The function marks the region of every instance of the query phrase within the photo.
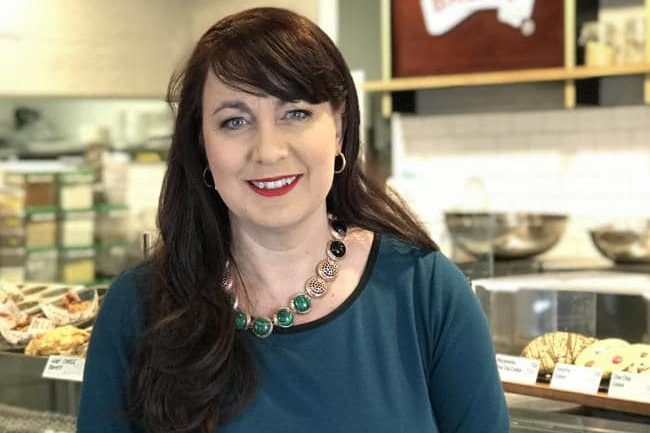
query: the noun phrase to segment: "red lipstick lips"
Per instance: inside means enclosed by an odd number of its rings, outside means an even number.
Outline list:
[[[301,175],[291,175],[287,176],[281,176],[270,178],[259,179],[247,181],[248,184],[254,192],[265,197],[275,197],[284,195],[291,191],[296,186],[300,179]]]

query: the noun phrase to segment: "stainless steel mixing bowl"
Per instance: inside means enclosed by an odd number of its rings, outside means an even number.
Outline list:
[[[464,251],[475,256],[492,254],[496,260],[523,259],[544,253],[553,247],[561,238],[565,230],[568,219],[567,215],[559,214],[519,212],[445,212],[445,223],[454,244]]]
[[[639,263],[646,264],[650,263],[650,220],[648,220],[645,226],[641,225],[636,227],[619,227],[612,225],[607,225],[590,230],[590,235],[593,243],[597,250],[605,257],[617,263]]]

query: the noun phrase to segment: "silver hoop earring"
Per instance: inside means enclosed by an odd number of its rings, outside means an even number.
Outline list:
[[[207,179],[206,178],[206,174],[210,173],[209,168],[210,167],[206,166],[203,171],[202,176],[203,182],[207,188],[213,189],[215,187],[214,183],[214,179],[212,185],[208,183]]]
[[[339,152],[335,158],[335,167],[334,172],[335,174],[339,174],[341,173],[345,170],[347,163],[345,156],[342,152]],[[340,156],[341,161],[341,165],[337,170],[336,166],[336,159],[339,158]]]

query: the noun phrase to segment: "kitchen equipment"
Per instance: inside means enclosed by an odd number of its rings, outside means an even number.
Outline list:
[[[545,252],[552,248],[561,238],[565,230],[568,216],[561,214],[521,212],[445,212],[445,223],[454,244],[464,251],[475,256],[493,255],[496,260],[520,259],[534,256]]]
[[[625,264],[627,263],[650,264],[650,219],[645,224],[638,227],[618,227],[614,225],[606,225],[590,230],[591,240],[598,251],[605,257],[617,263]]]
[[[12,125],[8,122],[0,118],[0,160],[15,157],[16,152],[14,146],[13,137],[14,133]]]

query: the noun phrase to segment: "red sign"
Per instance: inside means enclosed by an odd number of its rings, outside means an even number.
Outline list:
[[[392,0],[393,76],[398,77],[535,68],[563,66],[564,62],[564,0]]]

